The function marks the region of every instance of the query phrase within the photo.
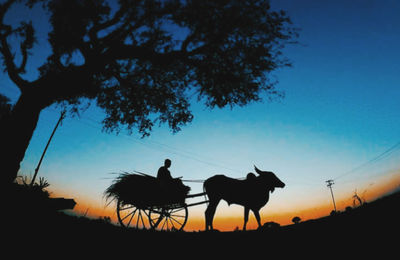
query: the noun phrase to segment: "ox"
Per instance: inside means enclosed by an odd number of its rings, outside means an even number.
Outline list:
[[[261,221],[259,211],[269,200],[269,192],[273,192],[275,188],[282,188],[286,185],[272,172],[266,171],[262,171],[255,167],[255,171],[257,172],[258,176],[252,173],[248,173],[246,180],[240,180],[227,177],[223,175],[216,175],[206,180],[203,187],[209,199],[209,203],[205,213],[206,230],[213,229],[213,220],[217,206],[221,199],[225,200],[229,204],[238,204],[244,206],[244,223],[243,230],[246,230],[246,226],[248,219],[249,212],[251,209],[256,218],[259,227],[261,227]]]

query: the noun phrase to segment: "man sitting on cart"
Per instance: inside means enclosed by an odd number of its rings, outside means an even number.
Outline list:
[[[176,198],[177,196],[180,198],[187,194],[187,193],[190,189],[189,187],[185,186],[179,178],[174,178],[172,177],[170,172],[168,169],[171,165],[171,160],[167,158],[164,162],[164,166],[160,167],[157,174],[157,178],[163,191],[167,193],[169,195],[168,197]]]
[[[164,184],[170,183],[174,180],[173,179],[169,170],[168,169],[171,165],[171,161],[170,159],[166,159],[164,162],[164,166],[160,167],[157,174],[157,179],[162,183],[166,183]]]

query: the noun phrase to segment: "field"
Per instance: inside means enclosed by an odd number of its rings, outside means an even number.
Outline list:
[[[141,250],[153,256],[174,255],[180,252],[191,252],[196,255],[208,252],[223,252],[227,251],[234,254],[263,254],[267,252],[297,253],[322,254],[331,252],[344,256],[351,253],[366,254],[371,251],[378,252],[383,256],[395,251],[400,229],[400,192],[396,192],[362,206],[330,216],[286,226],[265,228],[261,230],[222,232],[215,231],[205,232],[164,232],[144,230],[127,230],[112,224],[103,219],[94,219],[72,216],[36,205],[32,198],[5,203],[8,209],[4,213],[5,219],[4,225],[7,229],[6,236],[11,245],[22,249],[31,248],[35,252],[56,248],[61,254],[75,252],[82,250],[96,254],[127,251],[134,255]]]

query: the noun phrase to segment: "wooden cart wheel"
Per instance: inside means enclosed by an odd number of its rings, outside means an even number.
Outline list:
[[[150,229],[151,227],[149,220],[150,215],[149,214],[149,210],[140,208],[135,206],[131,204],[124,204],[122,201],[118,200],[117,205],[117,215],[119,222],[122,226],[127,228],[131,227],[139,229]]]
[[[154,207],[150,210],[149,219],[151,227],[154,229],[165,231],[179,231],[183,229],[187,221],[188,217],[188,210],[186,205],[181,205],[178,207],[172,207],[170,208],[166,207],[162,208]]]

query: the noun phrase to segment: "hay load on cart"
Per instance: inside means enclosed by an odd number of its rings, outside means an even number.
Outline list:
[[[112,199],[116,201],[117,207],[117,216],[121,225],[125,227],[133,227],[143,229],[153,228],[174,230],[181,230],[186,223],[187,219],[187,207],[185,201],[191,188],[183,184],[179,178],[173,179],[169,182],[161,181],[154,177],[147,174],[139,173],[121,173],[105,191],[105,196],[108,200]]]
[[[166,204],[177,203],[184,203],[185,198],[190,190],[190,187],[184,185],[180,179],[172,179],[169,183],[161,182],[156,178],[146,174],[123,173],[119,175],[105,192],[107,199],[113,198],[127,205],[127,203],[136,205],[140,207],[162,206]]]

